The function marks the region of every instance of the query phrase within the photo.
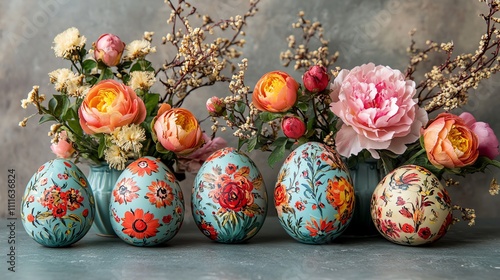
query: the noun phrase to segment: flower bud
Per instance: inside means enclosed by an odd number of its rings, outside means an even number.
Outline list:
[[[106,65],[110,67],[115,66],[120,62],[123,51],[124,51],[125,45],[118,36],[111,34],[107,33],[100,36],[97,41],[93,44],[94,50],[94,58],[98,61],[102,61]]]
[[[295,116],[287,116],[283,118],[282,123],[282,130],[285,135],[289,138],[293,139],[297,139],[303,136],[306,131],[306,126],[304,122],[299,118]]]
[[[223,114],[225,110],[225,103],[219,98],[215,96],[213,96],[206,101],[206,108],[210,115],[215,117],[223,115]]]
[[[72,143],[68,140],[67,133],[66,131],[61,131],[58,138],[58,142],[51,145],[51,149],[54,154],[56,154],[56,156],[60,158],[67,159],[71,157],[75,151],[75,150],[72,145]]]
[[[317,65],[310,67],[308,71],[303,75],[303,83],[306,89],[314,93],[323,91],[328,85],[329,81],[329,77],[327,73],[327,69],[322,66]]]

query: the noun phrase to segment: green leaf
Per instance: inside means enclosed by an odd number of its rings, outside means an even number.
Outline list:
[[[133,64],[130,70],[130,72],[139,71],[150,71],[154,72],[155,71],[153,67],[151,66],[151,62],[147,61],[148,60],[140,59],[142,60],[138,60],[135,64]]]
[[[117,66],[121,69],[127,69],[131,67],[132,63],[132,61],[125,61],[123,62],[119,65]]]
[[[96,61],[91,59],[86,59],[88,60],[83,61],[82,66],[84,73],[91,73],[92,70],[97,67],[97,63]]]
[[[288,143],[288,138],[284,137],[278,137],[272,145],[276,147],[271,153],[268,159],[268,163],[272,168],[277,162],[281,161],[284,157],[286,148],[287,141]]]
[[[244,102],[240,101],[238,103],[237,101],[235,108],[236,112],[243,114],[244,113],[246,108],[246,104]]]
[[[55,98],[51,98],[49,101],[49,111],[52,113],[54,113],[58,103],[56,99]]]
[[[104,135],[100,135],[99,145],[98,150],[98,157],[101,158],[105,155],[104,154],[106,147],[106,140]]]
[[[248,142],[250,140],[246,139],[243,139],[239,138],[238,141],[238,150],[240,150],[244,144]],[[248,153],[249,152],[248,150],[248,146],[247,149]]]
[[[144,96],[144,101],[147,112],[147,115],[151,115],[155,110],[156,109],[160,99],[160,94],[154,93],[146,93]]]
[[[39,123],[40,124],[42,124],[49,121],[57,121],[56,118],[51,115],[44,115],[40,118]]]
[[[308,104],[309,103],[302,102],[298,102],[296,106],[300,111],[307,112],[309,107]]]
[[[247,152],[250,152],[254,150],[256,146],[258,139],[258,135],[254,136],[254,137],[249,139],[248,141],[247,148]]]
[[[269,122],[282,117],[283,115],[284,114],[276,113],[266,112],[262,112],[259,114],[259,118],[264,122]]]
[[[112,71],[109,67],[106,67],[103,71],[103,73],[101,75],[101,80],[112,79],[114,78],[114,75]]]

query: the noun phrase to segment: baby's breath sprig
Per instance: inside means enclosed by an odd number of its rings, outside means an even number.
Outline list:
[[[424,74],[423,80],[417,84],[417,95],[419,102],[429,113],[439,110],[449,111],[467,104],[469,91],[477,88],[482,80],[487,79],[500,70],[500,59],[498,56],[500,49],[500,32],[496,27],[495,23],[499,23],[499,18],[494,16],[500,9],[500,1],[496,0],[480,0],[488,5],[489,9],[489,13],[479,15],[485,20],[486,26],[486,32],[481,36],[477,50],[473,53],[466,53],[454,56],[453,52],[454,48],[453,42],[439,44],[428,40],[426,43],[427,47],[423,49],[419,49],[415,47],[415,41],[413,38],[415,31],[409,32],[412,38],[410,47],[408,49],[410,56],[410,62],[406,72],[406,77],[413,80],[415,71],[422,61],[428,60],[431,53],[445,53],[445,61],[439,65],[434,65],[430,71]]]

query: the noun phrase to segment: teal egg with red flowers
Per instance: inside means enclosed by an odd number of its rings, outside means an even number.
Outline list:
[[[211,154],[201,167],[195,178],[192,191],[191,204],[194,221],[202,233],[210,239],[222,243],[240,243],[246,241],[255,236],[264,223],[267,213],[267,193],[263,178],[255,163],[245,154],[233,148],[229,147],[218,150]]]
[[[87,234],[93,223],[95,215],[95,206],[93,194],[87,179],[80,169],[71,161],[59,158],[50,161],[39,167],[26,186],[21,204],[21,219],[26,232],[39,244],[49,247],[64,247],[72,245],[81,239]]]

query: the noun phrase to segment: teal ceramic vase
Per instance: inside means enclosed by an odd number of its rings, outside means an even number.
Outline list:
[[[355,208],[351,222],[344,233],[344,236],[352,236],[365,237],[378,235],[378,232],[374,225],[371,217],[370,208],[371,198],[374,191],[382,177],[381,170],[377,167],[378,164],[376,160],[368,160],[366,161],[358,162],[355,166],[350,168],[350,172],[354,187],[355,197]]]
[[[87,177],[93,191],[96,207],[96,214],[93,227],[97,232],[100,236],[117,237],[111,225],[109,207],[112,191],[119,176],[120,176],[123,171],[112,168],[111,169],[107,163],[103,163],[99,165],[89,165],[89,173]]]

